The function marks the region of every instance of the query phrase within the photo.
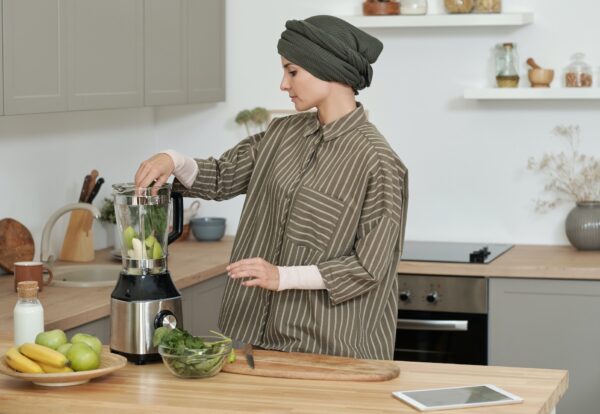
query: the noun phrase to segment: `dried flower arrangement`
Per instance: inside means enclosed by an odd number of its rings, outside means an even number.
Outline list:
[[[539,161],[531,157],[528,161],[528,169],[545,175],[548,180],[543,190],[555,193],[556,197],[551,200],[536,199],[536,211],[544,213],[565,202],[600,202],[600,161],[593,157],[580,153],[579,149],[580,139],[580,127],[572,126],[556,126],[553,131],[554,135],[565,138],[569,145],[569,153],[561,152],[557,154],[545,153]]]
[[[265,108],[257,107],[251,110],[243,110],[239,112],[236,116],[235,121],[238,125],[244,125],[246,129],[247,135],[251,135],[251,130],[250,125],[256,126],[260,130],[257,132],[261,132],[266,129],[270,119],[270,114]]]

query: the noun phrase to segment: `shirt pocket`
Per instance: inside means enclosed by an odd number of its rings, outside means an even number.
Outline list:
[[[337,229],[340,220],[345,210],[345,203],[337,198],[323,193],[309,187],[302,187],[298,192],[293,206],[292,206],[287,226],[286,233],[287,237],[296,244],[323,251],[327,249]]]

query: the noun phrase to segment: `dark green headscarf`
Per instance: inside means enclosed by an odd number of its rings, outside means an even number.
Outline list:
[[[341,19],[332,16],[322,15],[308,18],[304,20],[290,20],[285,23],[286,30],[282,34],[277,46],[279,54],[291,62],[300,66],[321,80],[339,82],[351,86],[355,92],[369,86],[373,75],[371,64],[376,61],[383,48],[383,44],[379,40]]]

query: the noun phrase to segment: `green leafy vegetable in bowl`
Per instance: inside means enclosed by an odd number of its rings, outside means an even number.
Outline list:
[[[232,340],[222,334],[212,331],[213,336],[194,336],[184,330],[161,327],[154,330],[153,345],[158,347],[159,352],[165,365],[175,375],[182,378],[200,378],[216,375],[221,369],[225,361],[234,362],[235,354],[232,348]]]

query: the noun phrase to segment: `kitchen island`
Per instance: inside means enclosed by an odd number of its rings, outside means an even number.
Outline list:
[[[550,414],[568,388],[568,375],[567,371],[534,369],[408,362],[393,362],[401,368],[401,375],[393,380],[380,382],[320,381],[260,377],[225,373],[206,379],[180,379],[172,375],[162,363],[139,366],[131,364],[106,376],[94,379],[85,384],[68,387],[44,387],[0,374],[0,413],[27,414],[42,410],[45,414],[58,413],[173,413],[205,412],[254,413],[259,412],[282,413],[416,413],[417,411],[391,396],[392,391],[437,387],[471,385],[489,383],[497,385],[524,398],[523,404],[442,411],[437,413],[462,414]],[[0,354],[5,354],[11,342],[3,339],[0,343]]]

